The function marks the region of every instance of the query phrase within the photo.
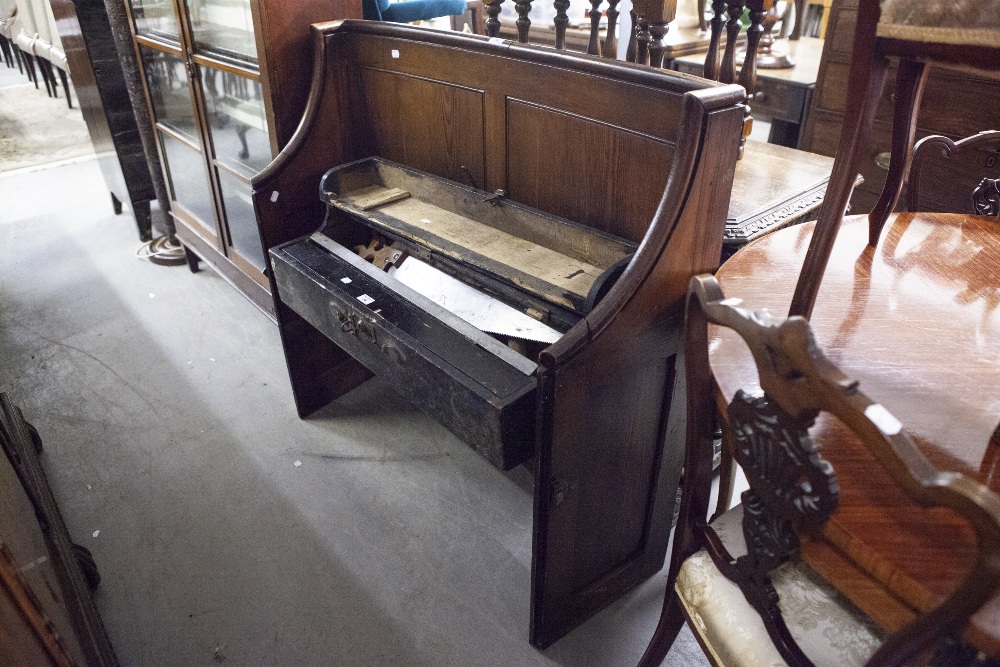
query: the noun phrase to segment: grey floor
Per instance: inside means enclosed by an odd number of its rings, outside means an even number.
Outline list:
[[[375,379],[304,422],[296,417],[275,325],[210,269],[194,275],[185,267],[160,267],[135,258],[138,238],[130,215],[114,216],[94,159],[49,168],[0,174],[0,390],[10,393],[39,430],[46,445],[43,461],[72,536],[92,551],[104,578],[95,598],[121,660],[127,665],[633,665],[655,626],[664,587],[663,572],[542,653],[527,644],[532,478],[523,468],[504,475]],[[686,628],[666,661],[673,666],[707,664]],[[0,71],[0,86],[10,82],[10,74]]]

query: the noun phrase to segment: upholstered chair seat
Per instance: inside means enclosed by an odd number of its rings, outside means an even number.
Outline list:
[[[802,561],[795,559],[783,565],[772,573],[772,581],[778,593],[783,618],[797,644],[818,667],[846,667],[865,664],[883,640],[882,632],[861,612]],[[786,664],[771,641],[760,641],[768,635],[761,617],[751,606],[737,585],[724,576],[706,550],[702,549],[687,559],[681,567],[675,587],[680,601],[702,646],[712,654],[713,663],[733,667],[773,667]],[[738,505],[714,521],[712,525],[732,556],[736,558],[747,552],[742,529],[743,506]]]
[[[881,15],[876,30],[877,37],[940,44],[982,46],[993,47],[1000,43],[1000,0],[932,0],[881,0]]]

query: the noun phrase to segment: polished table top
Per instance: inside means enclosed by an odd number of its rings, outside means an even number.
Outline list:
[[[847,217],[838,238],[810,320],[818,343],[827,356],[902,422],[918,446],[937,468],[965,473],[1000,491],[1000,474],[995,474],[998,439],[989,445],[1000,418],[1000,220],[987,217],[922,213],[891,217],[877,248],[867,247],[867,217]],[[834,419],[821,417],[811,432],[837,473],[841,489],[841,505],[828,524],[822,541],[802,543],[805,560],[887,629],[893,630],[912,617],[912,609],[926,610],[954,588],[969,569],[976,549],[972,531],[949,511],[917,509],[895,489],[868,454]],[[774,232],[748,245],[727,261],[716,275],[727,297],[742,298],[749,308],[768,308],[774,315],[785,315],[813,229],[811,223]],[[755,370],[744,345],[732,331],[715,330],[710,345],[712,366],[721,400],[729,401],[739,387],[758,386]],[[1000,595],[978,612],[964,636],[984,651],[1000,656]]]

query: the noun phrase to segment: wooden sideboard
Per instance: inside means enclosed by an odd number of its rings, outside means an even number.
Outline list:
[[[803,130],[800,146],[803,150],[830,156],[836,153],[843,118],[857,10],[857,0],[833,0],[818,78]],[[941,134],[957,139],[988,129],[1000,129],[1000,80],[990,80],[965,72],[934,66],[929,77],[918,120],[917,138],[932,134]],[[859,168],[865,182],[856,189],[851,202],[851,211],[858,213],[868,213],[877,200],[885,181],[891,138],[891,123],[895,84],[894,68],[889,74],[875,121],[871,141]],[[945,173],[939,187],[928,193],[929,204],[935,210],[964,210],[967,192],[956,187]],[[985,176],[1000,177],[1000,161],[989,155],[981,155],[978,160]],[[906,202],[905,191],[899,202]]]

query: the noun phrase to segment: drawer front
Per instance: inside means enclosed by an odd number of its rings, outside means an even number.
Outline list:
[[[505,470],[524,461],[534,450],[535,377],[489,351],[482,341],[471,340],[395,289],[389,277],[333,254],[306,238],[270,251],[280,299],[340,347],[497,466]]]
[[[805,110],[806,102],[807,88],[800,86],[796,86],[777,80],[766,80],[758,78],[756,93],[750,103],[751,113],[763,116],[795,123],[800,123]]]

